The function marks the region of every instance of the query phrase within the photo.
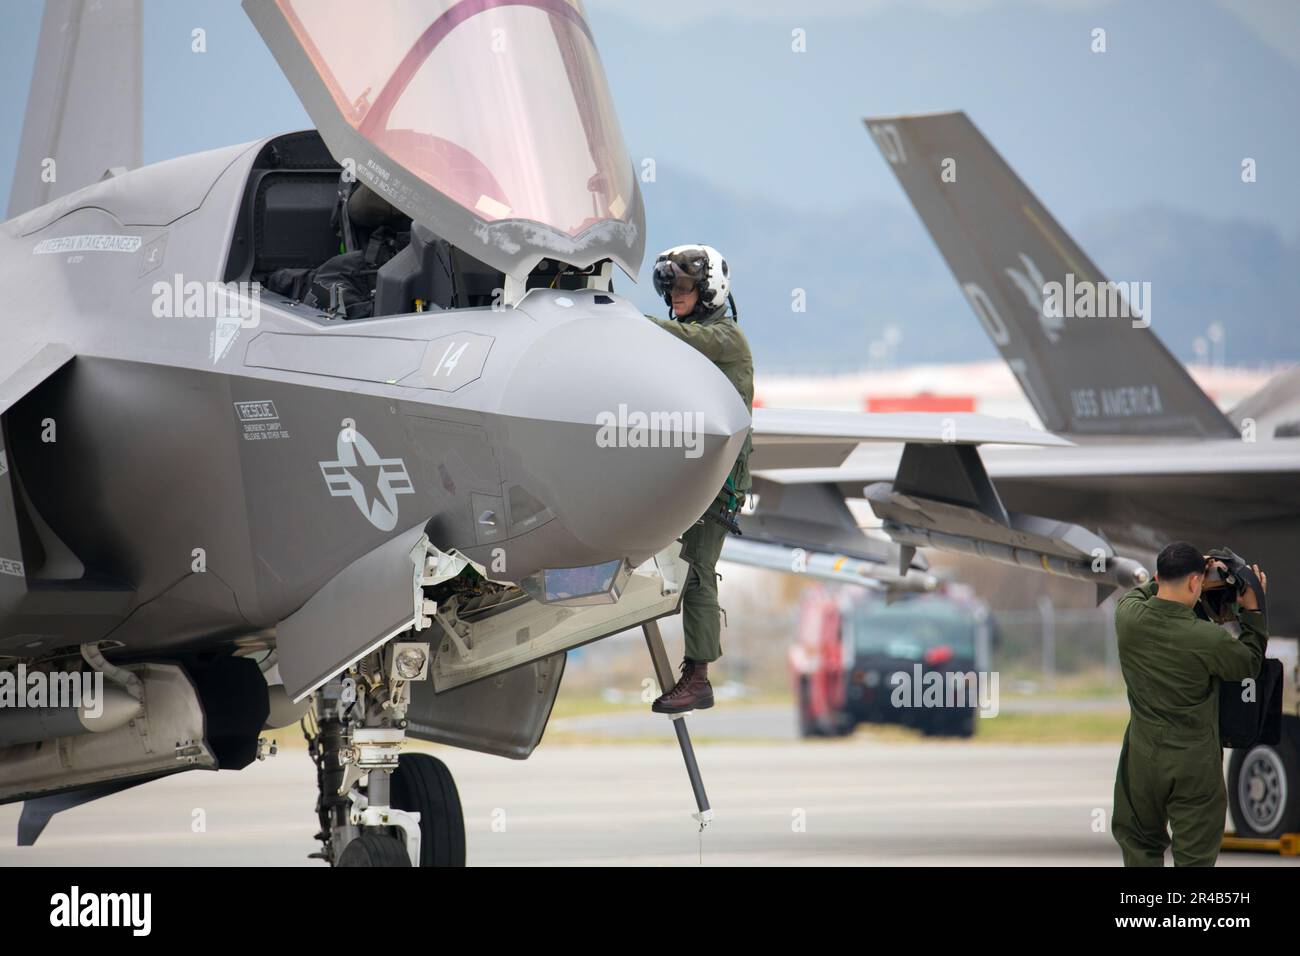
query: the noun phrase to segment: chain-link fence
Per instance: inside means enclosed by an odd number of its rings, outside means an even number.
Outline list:
[[[1113,621],[1113,611],[1109,606],[1093,609],[1056,608],[1045,598],[1035,609],[994,611],[991,615],[993,623],[993,667],[1016,680],[1040,683],[1046,691],[1061,683],[1094,683],[1117,690],[1122,687]]]
[[[1004,692],[1090,691],[1115,696],[1123,692],[1113,625],[1113,609],[1108,605],[1094,609],[1059,608],[1044,600],[1038,607],[993,611],[991,667],[1002,674]],[[724,656],[717,668],[719,675],[771,692],[789,685],[787,654],[798,628],[796,604],[762,616],[747,613],[737,601],[724,634]],[[565,683],[590,689],[616,685],[639,686],[639,681],[651,671],[640,629],[636,629],[571,653]],[[680,618],[670,617],[659,622],[671,657],[676,661],[681,647]]]

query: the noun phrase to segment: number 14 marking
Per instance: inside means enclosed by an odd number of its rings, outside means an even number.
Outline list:
[[[454,341],[449,343],[433,374],[438,376],[445,369],[446,373],[450,376],[457,363],[470,343],[466,342],[458,345]]]

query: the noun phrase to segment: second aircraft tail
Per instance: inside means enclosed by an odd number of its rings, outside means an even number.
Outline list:
[[[1066,435],[1232,437],[1238,432],[1148,327],[1159,323],[1159,305],[1153,308],[1150,282],[1109,282],[962,112],[865,120],[868,128],[946,260],[973,310],[1013,371],[1046,428]]]

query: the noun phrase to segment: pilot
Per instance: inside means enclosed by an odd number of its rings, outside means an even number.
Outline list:
[[[690,566],[682,597],[685,652],[679,682],[654,701],[652,711],[673,715],[712,706],[714,701],[706,667],[721,656],[717,564],[723,541],[751,485],[748,463],[752,441],[748,435],[727,479],[705,515],[682,536],[682,555]],[[739,326],[730,288],[728,264],[717,250],[703,244],[672,247],[657,257],[653,274],[654,288],[671,310],[669,319],[646,317],[711,360],[733,384],[749,410],[753,406],[753,365],[749,344]]]
[[[278,269],[265,279],[266,288],[320,310],[333,318],[348,320],[370,317],[373,313],[378,270],[410,241],[411,220],[383,197],[344,174],[340,179],[338,198],[331,217],[331,230],[340,238],[340,252],[313,268],[295,267]]]
[[[1205,586],[1207,571],[1225,567],[1186,542],[1174,542],[1158,554],[1156,579],[1128,592],[1118,603],[1115,621],[1120,662],[1131,710],[1117,769],[1112,827],[1126,866],[1163,866],[1171,831],[1175,866],[1214,866],[1221,845],[1226,805],[1218,717],[1220,681],[1240,681],[1258,676],[1268,640],[1257,594],[1248,586],[1238,599],[1239,640],[1224,628],[1193,613]],[[1255,565],[1253,572],[1263,592],[1268,581]]]

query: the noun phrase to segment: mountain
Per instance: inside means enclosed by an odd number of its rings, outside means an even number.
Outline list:
[[[901,334],[892,363],[980,361],[998,357],[914,211],[901,198],[895,203],[860,201],[840,215],[790,208],[778,202],[729,194],[680,169],[660,166],[654,182],[643,183],[648,223],[647,261],[638,286],[619,286],[647,312],[665,312],[648,284],[654,251],[685,242],[704,242],[718,247],[729,260],[737,304],[759,366],[768,372],[851,371],[871,364],[870,349],[892,324]],[[1193,340],[1218,320],[1227,330],[1226,360],[1237,365],[1300,361],[1300,245],[1266,224],[1220,220],[1175,209],[1150,205],[1065,225],[1110,279],[1152,282],[1153,329],[1182,361],[1195,359]],[[791,311],[795,289],[805,290],[807,312]]]
[[[1194,358],[1193,341],[1216,319],[1228,329],[1228,362],[1273,362],[1300,358],[1296,316],[1300,276],[1300,179],[1288,173],[1300,149],[1300,124],[1291,121],[1300,68],[1294,0],[1144,0],[1140,3],[1105,0],[719,0],[666,6],[637,0],[588,0],[586,5],[634,164],[654,160],[655,180],[643,184],[649,218],[648,253],[685,241],[707,241],[726,252],[735,270],[737,298],[760,365],[767,371],[847,370],[867,366],[890,325],[901,335],[888,362],[995,359],[994,351],[860,121],[864,115],[963,108],[1111,279],[1152,280],[1155,330],[1181,359]],[[144,155],[147,162],[308,126],[305,112],[241,9],[233,0],[145,1]],[[0,201],[7,199],[40,21],[40,0],[8,0],[0,49]],[[646,311],[664,311],[645,283],[623,285]],[[1239,165],[1245,156],[1257,160],[1258,181],[1242,184]],[[794,289],[806,290],[807,312],[791,311]],[[1091,52],[1095,29],[1106,30],[1107,52]],[[357,5],[358,42],[364,44],[368,23]],[[195,51],[194,34],[202,30],[205,52]]]

